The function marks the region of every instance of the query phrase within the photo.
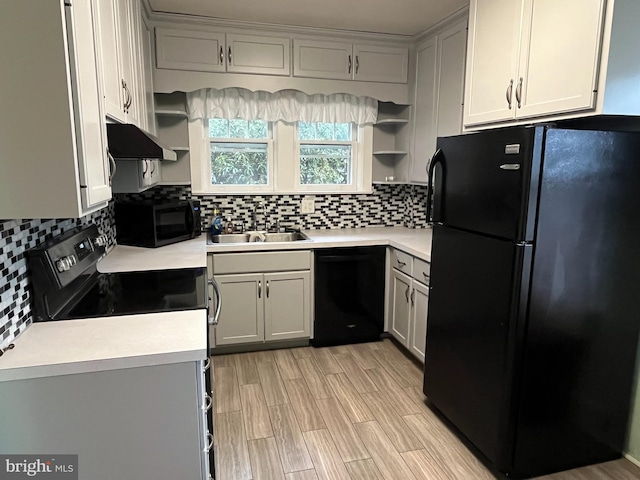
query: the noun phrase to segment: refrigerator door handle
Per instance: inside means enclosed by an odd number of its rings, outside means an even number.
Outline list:
[[[427,210],[426,215],[427,219],[427,223],[432,225],[436,221],[433,217],[433,202],[434,198],[433,193],[433,176],[436,164],[443,162],[444,158],[443,154],[441,149],[437,149],[430,161],[427,168],[428,178],[427,201]]]

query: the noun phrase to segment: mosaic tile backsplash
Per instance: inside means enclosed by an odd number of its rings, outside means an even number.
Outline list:
[[[118,195],[118,199],[126,201],[147,200],[153,199],[165,201],[193,199],[201,201],[203,228],[207,228],[211,223],[213,212],[216,206],[220,209],[224,218],[232,221],[238,226],[244,221],[247,226],[252,222],[252,214],[258,201],[264,206],[258,208],[257,219],[259,228],[264,228],[265,220],[264,209],[268,222],[272,227],[277,219],[282,227],[299,227],[303,229],[320,229],[359,228],[373,226],[405,226],[411,228],[425,228],[427,224],[426,219],[426,187],[414,185],[375,185],[373,194],[309,195],[219,195],[214,196],[192,195],[189,187],[158,187],[139,194],[128,194]],[[315,201],[315,212],[311,214],[300,214],[300,201],[307,196],[313,197]]]
[[[209,227],[215,206],[220,208],[224,217],[231,220],[238,226],[244,221],[246,225],[250,223],[255,204],[260,201],[266,208],[266,216],[272,227],[277,219],[281,227],[294,226],[306,229],[358,228],[372,226],[404,226],[412,228],[426,228],[426,187],[406,185],[375,185],[373,194],[311,195],[315,200],[315,214],[300,214],[300,202],[307,195],[230,195],[212,196],[192,195],[190,187],[180,186],[160,186],[137,195],[127,194],[115,196],[121,200],[133,200],[150,199],[165,201],[195,199],[201,201],[203,228]],[[49,238],[60,234],[74,227],[93,223],[97,225],[101,234],[107,234],[111,246],[115,243],[114,210],[112,201],[105,209],[81,219],[57,220],[43,219],[0,220],[0,271],[2,275],[0,286],[0,349],[4,347],[31,324],[30,285],[24,252]],[[263,208],[258,208],[258,227],[263,228],[265,220]]]
[[[0,220],[0,271],[3,279],[0,285],[0,348],[3,348],[31,324],[30,284],[24,252],[38,245],[52,236],[56,236],[77,226],[83,226],[89,224],[96,224],[101,234],[107,235],[110,245],[115,244],[114,216],[113,201],[106,208],[80,219],[57,220],[53,219],[34,219]]]

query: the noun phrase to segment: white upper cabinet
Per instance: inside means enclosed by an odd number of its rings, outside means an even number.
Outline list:
[[[111,119],[124,123],[132,123],[144,128],[146,121],[146,113],[143,90],[144,86],[141,38],[140,5],[138,0],[122,0],[115,2],[111,0],[97,0],[96,28],[99,40],[98,45],[100,54],[103,85],[105,112]]]
[[[354,65],[353,66],[354,80],[374,82],[393,83],[407,83],[408,59],[408,49],[404,48],[375,46],[355,44],[353,48]]]
[[[604,17],[604,0],[489,0],[471,0],[470,11],[468,50],[469,54],[466,77],[464,125],[469,126],[586,110],[595,108],[597,78]]]
[[[253,36],[249,35],[226,34],[227,48],[227,72],[273,75],[290,75],[290,40],[285,38]]]
[[[346,80],[352,79],[353,63],[352,50],[353,46],[349,43],[327,42],[322,42],[296,39],[294,42],[294,66],[293,75],[297,77],[320,78]]]
[[[373,45],[344,43],[294,39],[294,68],[293,75],[299,77],[332,79],[337,80],[352,80],[387,83],[407,83],[408,55],[408,49],[397,47],[388,47]]]
[[[244,73],[270,75],[290,75],[290,42],[289,38],[232,34],[205,31],[164,28],[157,27],[156,32],[157,66],[160,69],[167,69],[191,71]]]
[[[462,123],[467,25],[466,18],[453,23],[419,44],[416,50],[415,106],[413,122],[414,130],[413,154],[409,179],[412,182],[426,183],[428,179],[426,170],[430,159],[435,152],[437,137],[460,134],[462,130]]]
[[[99,87],[93,28],[94,1],[76,2],[71,6],[61,1],[42,2],[37,0],[25,0],[18,2],[8,2],[0,18],[0,59],[7,68],[0,69],[0,87],[4,93],[0,124],[0,218],[77,218],[106,205],[111,196],[109,163],[106,155],[101,93]],[[37,118],[47,123],[34,134],[35,122]]]

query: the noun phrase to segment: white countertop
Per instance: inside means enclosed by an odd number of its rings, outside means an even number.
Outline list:
[[[151,248],[117,245],[96,266],[101,273],[109,273],[135,271],[166,270],[189,268],[206,267],[206,233],[193,239],[157,248]]]
[[[6,381],[137,367],[204,360],[208,354],[206,350],[206,310],[192,310],[186,311],[73,320],[34,323],[14,341],[15,348],[6,352],[0,359],[0,381]]]
[[[260,243],[246,243],[220,244],[206,245],[206,251],[212,253],[254,251],[292,250],[355,246],[388,245],[397,248],[426,261],[431,261],[431,247],[432,229],[413,229],[402,227],[368,227],[363,228],[320,230],[307,230],[303,231],[312,241]]]

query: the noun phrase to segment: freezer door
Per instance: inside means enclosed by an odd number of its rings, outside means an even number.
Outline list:
[[[529,247],[518,246],[511,242],[494,239],[434,225],[431,273],[431,289],[429,301],[424,379],[424,394],[497,468],[506,468],[509,456],[508,425],[511,384],[511,352],[513,342],[509,341],[515,323],[509,319],[516,317],[519,294],[519,277],[524,249]]]
[[[451,227],[516,241],[529,240],[526,227],[529,213],[534,214],[534,208],[529,209],[530,190],[534,198],[540,164],[540,152],[534,149],[534,137],[544,135],[544,128],[513,127],[465,135],[438,138],[438,148],[443,152],[435,166],[435,179],[432,221]],[[529,181],[533,174],[533,184]]]

